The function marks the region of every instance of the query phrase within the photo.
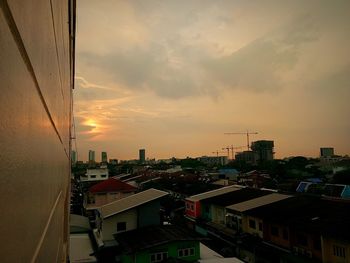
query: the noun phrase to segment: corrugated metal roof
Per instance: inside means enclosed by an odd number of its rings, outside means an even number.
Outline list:
[[[103,218],[105,218],[113,215],[127,210],[138,206],[151,201],[162,197],[168,195],[168,193],[166,192],[155,189],[152,188],[142,192],[138,193],[110,203],[100,207],[100,211]]]
[[[241,189],[245,187],[244,186],[234,185],[230,186],[229,186],[217,189],[199,194],[192,196],[186,199],[186,200],[193,201],[198,201],[209,198],[213,197]]]
[[[257,207],[262,206],[269,204],[286,199],[287,198],[291,197],[292,196],[282,194],[274,193],[267,195],[249,200],[247,201],[232,205],[225,207],[228,209],[240,212],[243,212]]]

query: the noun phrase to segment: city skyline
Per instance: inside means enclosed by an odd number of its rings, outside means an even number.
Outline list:
[[[251,141],[264,140],[275,140],[276,158],[299,155],[318,157],[320,147],[335,147],[336,154],[343,155],[350,153],[350,143],[347,138],[350,130],[350,124],[347,120],[350,107],[347,101],[350,96],[350,59],[348,55],[350,43],[349,29],[350,19],[346,12],[350,7],[349,1],[330,2],[326,1],[266,1],[263,6],[259,1],[161,1],[127,1],[82,1],[78,3],[76,88],[74,92],[78,150],[81,155],[91,148],[99,152],[107,151],[110,157],[121,159],[137,159],[137,149],[145,148],[151,158],[162,158],[210,155],[215,151],[230,145],[246,146],[245,136],[226,136],[225,132],[243,132],[248,129],[259,133],[252,136]]]

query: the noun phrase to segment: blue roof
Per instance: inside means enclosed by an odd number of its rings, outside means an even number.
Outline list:
[[[238,174],[239,172],[239,171],[235,169],[223,168],[225,169],[220,169],[219,172],[221,174]]]
[[[306,181],[314,183],[322,183],[322,179],[318,178],[308,178]]]

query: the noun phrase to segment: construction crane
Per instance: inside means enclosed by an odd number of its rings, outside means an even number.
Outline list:
[[[258,132],[249,132],[248,130],[245,132],[239,132],[225,133],[223,134],[230,135],[246,135],[247,139],[247,149],[249,152],[250,147],[249,140],[249,135],[254,134],[258,134]]]
[[[214,152],[211,153],[216,153],[216,157],[220,156],[219,155],[219,153],[224,153],[226,152],[218,151],[218,150]]]
[[[223,150],[227,150],[227,154],[229,160],[230,158],[229,157],[230,147],[228,146],[221,149]]]
[[[232,155],[232,161],[234,158],[234,149],[241,149],[245,147],[246,146],[242,146],[234,147],[232,144],[230,148],[231,149]]]

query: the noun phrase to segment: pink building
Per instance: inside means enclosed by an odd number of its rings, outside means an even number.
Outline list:
[[[112,177],[95,185],[90,187],[87,195],[87,208],[92,207],[98,207],[128,196],[136,193],[137,190],[138,189],[118,179]]]

